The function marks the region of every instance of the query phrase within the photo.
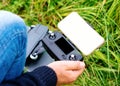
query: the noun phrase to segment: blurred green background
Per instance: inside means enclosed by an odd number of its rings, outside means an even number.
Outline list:
[[[74,11],[78,12],[100,35],[104,37],[105,41],[105,42],[100,48],[95,51],[89,56],[85,57],[84,55],[84,60],[86,64],[86,69],[84,73],[78,78],[76,82],[70,85],[66,85],[69,86],[119,86],[120,82],[120,0],[0,0],[0,10],[7,10],[12,12],[22,17],[25,21],[27,25],[40,24],[42,24],[48,26],[50,30],[54,30],[52,31],[58,30],[57,25],[58,22],[70,13]]]

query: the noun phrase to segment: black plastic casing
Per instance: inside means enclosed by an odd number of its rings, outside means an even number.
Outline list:
[[[73,44],[62,34],[58,32],[53,32],[55,33],[50,33],[45,36],[42,40],[43,45],[46,50],[51,57],[56,60],[71,60],[78,61],[82,61],[83,59],[80,53],[76,48],[77,47],[73,46]]]

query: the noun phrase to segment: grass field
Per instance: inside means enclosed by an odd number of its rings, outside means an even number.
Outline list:
[[[78,79],[74,84],[68,86],[120,86],[120,0],[0,0],[0,9],[3,10],[7,10],[15,13],[21,16],[25,21],[27,25],[37,24],[39,23],[48,26],[50,30],[58,30],[57,27],[57,23],[71,12],[74,11],[78,12],[100,35],[104,37],[105,41],[104,45],[91,54],[90,56],[84,57],[84,60],[86,64],[86,69],[85,71]]]

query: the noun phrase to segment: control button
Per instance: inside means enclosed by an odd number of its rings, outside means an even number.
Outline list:
[[[49,36],[50,39],[53,40],[56,38],[55,34],[53,33],[52,32]]]
[[[33,53],[35,54],[31,54],[30,57],[32,60],[36,60],[38,57],[37,53]]]
[[[76,60],[76,57],[73,53],[71,56],[70,54],[69,60]]]

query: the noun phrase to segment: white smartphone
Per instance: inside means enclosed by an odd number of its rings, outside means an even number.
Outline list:
[[[66,17],[58,23],[58,27],[69,40],[85,55],[89,55],[90,54],[96,49],[101,46],[104,42],[104,38],[101,36],[89,25],[88,24],[77,12],[73,12],[71,13]]]

